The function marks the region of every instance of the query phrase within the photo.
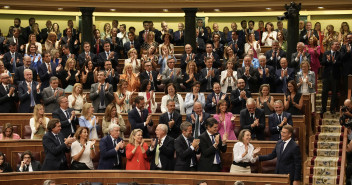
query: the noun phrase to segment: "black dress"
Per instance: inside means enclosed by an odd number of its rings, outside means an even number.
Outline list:
[[[268,103],[272,102],[271,101],[271,95],[269,98],[267,102],[263,102],[262,104],[261,99],[259,95],[258,100],[259,98],[259,102],[262,106],[263,111],[264,110],[265,115],[269,115],[273,113],[268,106]]]
[[[92,84],[96,83],[94,81],[94,74],[91,70],[91,72],[88,72],[86,83],[83,83],[83,89],[90,89]]]
[[[60,80],[61,78],[62,88],[64,89],[69,85],[75,86],[73,85],[76,83],[79,83],[79,81],[77,82],[75,76],[77,72],[77,70],[70,70],[71,75],[69,79],[67,81],[66,79],[68,76],[68,72],[66,70],[62,70],[64,71],[61,71],[60,78],[61,76]]]
[[[188,79],[189,81],[189,75],[186,73],[184,73],[183,82],[183,84],[186,88],[185,92],[192,92],[192,86],[194,82],[199,80],[199,75],[198,73],[194,73],[195,80],[192,80],[187,83],[186,82]]]
[[[0,170],[3,170],[3,172],[13,172],[13,171],[9,163],[5,162],[1,165],[0,166]]]
[[[297,109],[292,103],[290,100],[289,104],[289,108],[288,106],[287,112],[291,113],[291,115],[302,115],[302,114],[301,110]],[[296,93],[296,94],[293,100],[296,104],[299,104],[300,98],[301,100],[302,93]],[[287,102],[287,99],[286,100]]]

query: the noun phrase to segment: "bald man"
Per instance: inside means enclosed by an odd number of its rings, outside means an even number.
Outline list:
[[[25,81],[24,72],[25,69],[30,69],[32,72],[32,79],[35,81],[37,81],[37,69],[32,66],[31,65],[31,57],[29,56],[24,56],[23,59],[23,63],[24,65],[16,68],[15,72],[14,81],[18,86],[21,81]]]
[[[39,83],[33,80],[33,76],[32,71],[31,69],[24,69],[23,73],[25,80],[20,82],[19,81],[18,90],[19,98],[20,102],[19,111],[21,113],[33,113],[34,106],[37,104],[40,104],[41,95],[40,93],[40,89],[41,83]]]
[[[265,115],[263,110],[256,107],[256,101],[252,98],[248,98],[246,102],[246,109],[241,110],[240,115],[240,120],[241,130],[245,129],[249,129],[250,130],[252,135],[252,139],[263,140],[264,140],[265,119]]]
[[[8,73],[2,73],[0,77],[1,78],[0,93],[0,113],[17,113],[16,102],[18,101],[18,97],[14,86],[10,84],[10,78]]]

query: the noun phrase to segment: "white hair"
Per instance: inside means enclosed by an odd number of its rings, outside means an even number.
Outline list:
[[[108,128],[110,133],[112,131],[116,128],[120,128],[120,126],[116,124],[110,124]]]

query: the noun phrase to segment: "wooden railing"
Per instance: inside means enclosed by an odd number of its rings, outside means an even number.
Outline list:
[[[345,127],[343,134],[343,143],[342,152],[341,165],[340,169],[341,168],[339,176],[340,177],[339,181],[339,185],[344,185],[345,183],[345,179],[346,163],[347,165],[346,159],[347,161],[346,157],[347,141],[348,141],[347,134],[347,130],[349,130]]]

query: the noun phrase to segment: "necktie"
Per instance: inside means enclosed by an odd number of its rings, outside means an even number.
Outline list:
[[[51,71],[51,65],[49,61],[48,66],[48,70],[50,74]]]
[[[172,73],[171,80],[174,80],[174,73]],[[174,69],[170,69],[170,74],[173,70]]]
[[[253,123],[254,121],[254,116],[252,112],[250,115],[250,122]]]
[[[216,105],[218,103],[219,99],[219,94],[216,94]]]
[[[105,101],[104,102],[105,97],[104,86],[105,85],[101,84],[101,87],[99,95],[100,97],[100,105],[103,106],[106,104],[104,103]]]
[[[62,144],[58,135],[56,134],[55,136],[57,140],[58,140],[60,145]]]
[[[29,167],[26,165],[24,165],[23,172],[24,172],[28,171]]]
[[[173,118],[173,114],[171,113],[169,113],[169,120],[170,122]]]
[[[160,153],[159,149],[159,145],[158,143],[156,148],[155,155],[155,165],[158,166],[159,162],[159,153]]]
[[[277,51],[275,51],[274,54],[274,58],[273,59],[275,62],[276,64],[277,58]]]
[[[220,164],[220,157],[219,152],[217,149],[215,155],[216,160],[216,164]],[[212,135],[212,144],[216,143],[215,142],[215,137],[216,136]]]
[[[67,119],[70,119],[70,116],[67,110],[65,111]]]
[[[263,81],[266,82],[266,76],[265,67],[262,67],[263,73]]]
[[[11,72],[15,73],[16,65],[16,57],[15,53],[12,54],[13,62],[13,71]]]
[[[34,93],[33,89],[35,88],[32,87],[32,83],[29,83],[29,85],[31,88],[30,98],[31,96],[31,102],[30,106],[33,107],[35,106]]]
[[[148,34],[148,30],[145,31],[144,42],[147,42]]]
[[[190,167],[194,166],[194,162],[196,161],[196,156],[194,155],[192,155],[190,166],[192,166]],[[187,139],[188,145],[189,149],[190,148],[193,141],[192,139]]]
[[[131,48],[134,48],[134,44],[135,43],[131,42]]]
[[[207,85],[207,89],[208,91],[212,89],[211,82],[211,76],[208,77]],[[211,69],[207,68],[207,74],[211,71],[209,70]]]
[[[143,111],[141,109],[140,111],[141,119],[143,122],[144,118]]]
[[[9,93],[9,89],[10,89],[8,84],[7,86],[6,84],[6,89],[7,93]]]
[[[286,142],[284,140],[281,144],[280,155],[281,155],[284,150],[284,146]]]
[[[116,164],[119,165],[119,160],[118,151],[117,153],[116,160]],[[114,139],[113,142],[114,148],[116,148],[117,143],[117,139]]]
[[[285,93],[286,95],[287,89],[287,80],[285,75],[282,80],[283,82],[282,90],[284,94]]]
[[[199,130],[200,125],[199,120],[199,115],[195,114],[196,118],[195,127],[194,134],[194,138],[197,139],[199,135],[200,131]]]
[[[281,115],[280,113],[278,116],[278,117],[280,124],[282,122]]]
[[[110,52],[109,54],[109,52],[105,52],[106,53],[106,57],[108,60],[109,57]]]
[[[99,54],[99,49],[100,51],[99,44],[96,40],[96,54]]]

